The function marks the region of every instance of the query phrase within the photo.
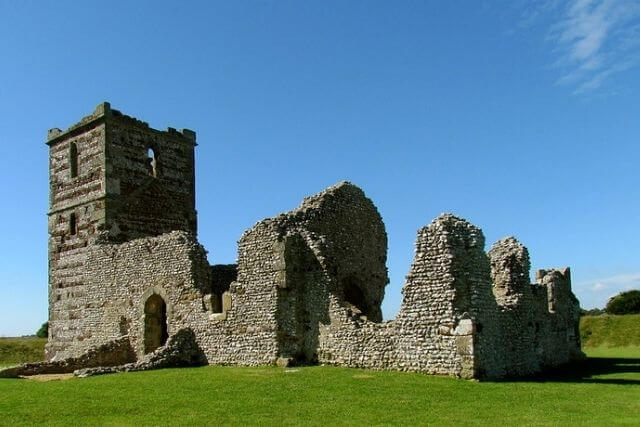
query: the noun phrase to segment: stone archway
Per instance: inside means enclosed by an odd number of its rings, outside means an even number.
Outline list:
[[[168,337],[167,318],[167,307],[165,302],[161,296],[157,294],[153,294],[145,301],[144,312],[144,354],[152,352],[166,343]]]

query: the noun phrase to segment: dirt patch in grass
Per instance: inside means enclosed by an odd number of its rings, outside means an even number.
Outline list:
[[[44,374],[28,376],[23,376],[19,378],[30,380],[41,382],[55,381],[60,380],[67,380],[73,378],[73,373],[67,373],[63,374]]]

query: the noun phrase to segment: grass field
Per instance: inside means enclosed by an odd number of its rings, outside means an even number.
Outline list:
[[[9,366],[29,362],[38,361],[43,359],[44,346],[46,343],[46,338],[38,338],[34,337],[24,338],[0,338],[0,367],[5,366]]]
[[[0,379],[0,425],[46,424],[59,425],[215,425],[223,424],[278,425],[358,425],[377,424],[398,425],[451,424],[487,425],[504,424],[551,425],[640,425],[640,316],[599,316],[582,318],[581,329],[585,351],[590,358],[582,365],[532,379],[500,382],[479,382],[398,372],[378,372],[334,367],[276,368],[207,367],[164,370],[45,382],[26,380]],[[41,359],[45,339],[0,339],[0,366]]]
[[[292,425],[443,424],[524,424],[545,425],[553,424],[588,425],[640,424],[640,347],[626,349],[602,348],[589,351],[590,359],[583,367],[535,379],[505,382],[479,382],[401,372],[379,372],[322,366],[291,369],[271,367],[249,368],[207,366],[198,368],[170,369],[48,382],[8,379],[0,380],[0,424],[7,425],[45,423],[55,425],[208,425],[231,424]]]
[[[600,347],[604,346],[619,347],[633,346],[640,347],[640,313],[633,315],[616,315],[586,316],[582,317],[580,323],[581,340],[583,347]]]

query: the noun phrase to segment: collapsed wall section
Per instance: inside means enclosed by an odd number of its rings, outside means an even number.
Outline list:
[[[577,301],[571,292],[569,270],[553,270],[540,272],[539,285],[529,285],[529,255],[525,247],[512,237],[498,242],[487,255],[484,251],[484,237],[480,229],[450,214],[443,214],[418,232],[415,257],[403,289],[403,303],[395,321],[376,323],[342,309],[341,302],[329,294],[329,322],[320,325],[320,344],[319,361],[323,363],[378,369],[398,369],[469,378],[495,378],[528,375],[581,358],[580,346],[576,330],[579,321]]]

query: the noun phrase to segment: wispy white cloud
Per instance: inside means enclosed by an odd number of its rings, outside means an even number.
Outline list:
[[[611,276],[603,278],[589,280],[580,282],[575,285],[577,289],[588,289],[594,292],[618,290],[619,289],[631,289],[640,287],[640,273],[633,273],[631,274],[624,274]]]
[[[629,274],[622,274],[606,277],[582,281],[574,284],[573,288],[581,303],[581,307],[589,308],[598,307],[602,308],[611,297],[616,295],[621,292],[633,289],[640,289],[640,273],[631,273]]]
[[[551,46],[552,65],[560,74],[555,83],[571,87],[575,94],[583,94],[595,91],[616,74],[627,71],[640,65],[640,0],[569,0],[563,1],[545,0],[540,2],[520,4],[521,15],[520,28],[527,28],[537,24],[546,25],[547,40]]]
[[[639,64],[634,51],[640,44],[640,35],[638,19],[640,15],[640,4],[635,0],[572,0],[565,9],[563,18],[554,25],[550,32],[550,39],[555,42],[565,64],[564,73],[558,80],[558,84],[575,84],[574,94],[590,92],[597,89],[614,74],[628,70]]]

